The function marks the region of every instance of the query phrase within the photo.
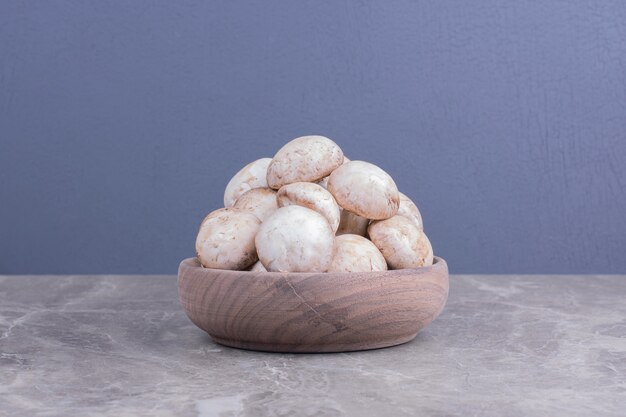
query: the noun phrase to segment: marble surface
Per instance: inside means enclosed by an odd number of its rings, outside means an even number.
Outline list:
[[[394,348],[346,354],[269,354],[220,347],[188,320],[178,305],[175,276],[6,276],[0,278],[0,416],[8,416],[298,416],[551,416],[626,416],[626,276],[452,276],[450,298],[443,314],[412,342]]]

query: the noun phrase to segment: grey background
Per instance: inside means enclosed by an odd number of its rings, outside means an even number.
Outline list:
[[[447,258],[454,273],[626,273],[626,3],[622,1],[522,1],[363,2],[97,1],[0,1],[0,273],[174,273],[181,258],[193,255],[195,233],[203,215],[221,205],[223,187],[240,166],[256,158],[272,155],[285,141],[302,134],[324,134],[336,140],[350,158],[369,160],[386,169],[419,206],[436,253]]]

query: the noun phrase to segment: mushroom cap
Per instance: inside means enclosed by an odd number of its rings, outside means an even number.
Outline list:
[[[202,222],[196,240],[196,254],[201,264],[208,268],[236,270],[243,270],[258,260],[254,240],[261,223],[259,219],[251,213],[237,209],[229,208],[222,208],[207,215]]]
[[[367,236],[367,230],[370,220],[366,218],[357,215],[345,209],[341,211],[340,218],[340,222],[336,234],[337,236],[345,234],[353,234],[363,236]]]
[[[323,272],[327,271],[332,261],[334,245],[334,237],[333,232],[325,217],[313,210],[297,205],[291,205],[278,209],[261,224],[255,239],[257,252],[260,260],[268,271],[289,272]]]
[[[270,188],[255,188],[247,191],[238,198],[233,207],[253,213],[261,222],[279,208],[278,207],[276,197],[276,191]]]
[[[251,189],[266,187],[268,187],[267,180],[267,169],[272,160],[271,158],[262,158],[249,163],[234,175],[227,185],[224,194],[224,204],[226,208],[231,207],[242,194]]]
[[[321,179],[321,180],[316,183],[322,187],[322,188],[327,189],[327,185],[329,177],[330,176],[327,176]]]
[[[260,261],[258,261],[252,265],[248,270],[252,272],[267,272],[267,270]]]
[[[417,228],[412,221],[405,217],[397,215],[393,217],[385,220],[373,221],[368,228],[368,232],[371,240],[381,252],[387,261],[389,268],[396,269],[413,268],[432,265],[433,259],[433,252],[432,247],[425,233]]]
[[[375,165],[362,161],[352,161],[342,165],[333,171],[329,179],[327,187],[340,206],[362,217],[370,219],[388,219],[397,213],[399,205],[399,192],[395,183],[389,174]]]
[[[362,236],[351,234],[344,234],[335,238],[335,251],[329,272],[359,272],[382,271],[387,270],[387,264],[382,254],[372,242]]]
[[[315,211],[321,214],[326,218],[334,233],[338,228],[340,220],[340,209],[332,195],[325,189],[318,184],[306,182],[298,182],[285,185],[279,189],[276,198],[279,207],[283,207],[291,205],[296,205],[305,207]]]
[[[321,186],[325,189],[327,189],[327,185],[329,177],[328,175],[317,182],[317,184]],[[344,155],[343,162],[344,164],[351,161],[350,160],[350,159]]]
[[[419,230],[423,230],[423,223],[421,214],[418,208],[412,200],[404,194],[400,192],[400,202],[398,211],[397,215],[405,217],[412,221]]]
[[[296,182],[316,182],[328,175],[343,162],[343,153],[337,144],[326,137],[313,135],[296,138],[284,145],[276,154],[269,165],[267,172],[267,182],[271,188],[278,189],[284,185]]]

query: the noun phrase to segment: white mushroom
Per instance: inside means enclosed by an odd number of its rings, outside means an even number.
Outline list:
[[[327,185],[329,177],[328,175],[321,180],[316,183],[322,187],[322,188],[327,189]]]
[[[399,193],[396,185],[391,176],[375,165],[362,161],[351,161],[335,169],[330,176],[327,187],[341,207],[363,217],[370,219],[388,219],[397,213],[399,205]]]
[[[306,182],[298,182],[285,185],[278,190],[276,199],[279,207],[294,205],[302,206],[313,210],[321,214],[326,218],[334,233],[339,226],[340,216],[340,210],[333,196],[321,186],[317,184]]]
[[[253,266],[249,268],[249,271],[254,272],[267,272],[267,270],[260,261],[258,261],[252,265]]]
[[[235,174],[229,182],[226,187],[224,195],[224,204],[226,208],[231,207],[242,194],[251,189],[266,187],[268,187],[267,180],[267,171],[268,167],[271,162],[271,158],[262,158],[248,164]]]
[[[400,192],[400,202],[398,211],[397,215],[405,217],[412,221],[413,223],[419,230],[423,230],[423,225],[422,218],[421,214],[419,210],[412,200],[404,194]]]
[[[385,259],[382,254],[372,242],[362,236],[351,234],[344,234],[335,238],[335,253],[330,267],[328,272],[358,272],[381,271],[387,270],[387,265]]]
[[[337,144],[328,138],[321,136],[304,136],[292,140],[282,147],[273,158],[267,170],[267,182],[271,188],[278,189],[284,185],[296,182],[316,182],[328,175],[343,162],[343,153]]]
[[[260,220],[251,213],[231,208],[224,208],[215,211],[206,216],[201,225],[196,240],[196,254],[201,264],[205,267],[219,269],[243,270],[258,260],[254,240],[260,225]]]
[[[316,183],[321,186],[325,189],[327,189],[327,185],[329,177],[330,176],[326,176]],[[351,160],[344,155],[343,161],[343,165]]]
[[[238,198],[233,207],[246,211],[248,211],[255,215],[262,222],[278,208],[276,196],[276,191],[270,188],[256,188],[247,191]]]
[[[337,236],[345,234],[353,234],[363,236],[367,236],[367,230],[370,220],[350,212],[350,211],[343,209],[345,210],[341,210],[340,218],[340,222],[336,234]]]
[[[334,245],[334,234],[325,217],[315,211],[295,205],[280,208],[265,220],[260,227],[255,240],[257,252],[260,260],[268,271],[289,272],[323,272],[327,271],[332,261]]]
[[[395,216],[385,220],[373,221],[368,228],[368,232],[371,240],[382,253],[391,269],[396,269],[413,268],[432,265],[433,259],[433,251],[430,242],[425,234],[414,225],[412,221],[402,216]]]

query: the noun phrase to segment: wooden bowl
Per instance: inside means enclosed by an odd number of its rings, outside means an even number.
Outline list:
[[[180,264],[178,276],[178,290],[181,303],[191,321],[210,335],[217,343],[233,347],[265,351],[288,352],[335,352],[365,350],[398,345],[412,340],[418,332],[436,318],[442,310],[447,299],[449,288],[447,263],[441,258],[436,257],[432,266],[413,269],[360,273],[289,273],[234,271],[203,268],[195,258],[186,259]]]

